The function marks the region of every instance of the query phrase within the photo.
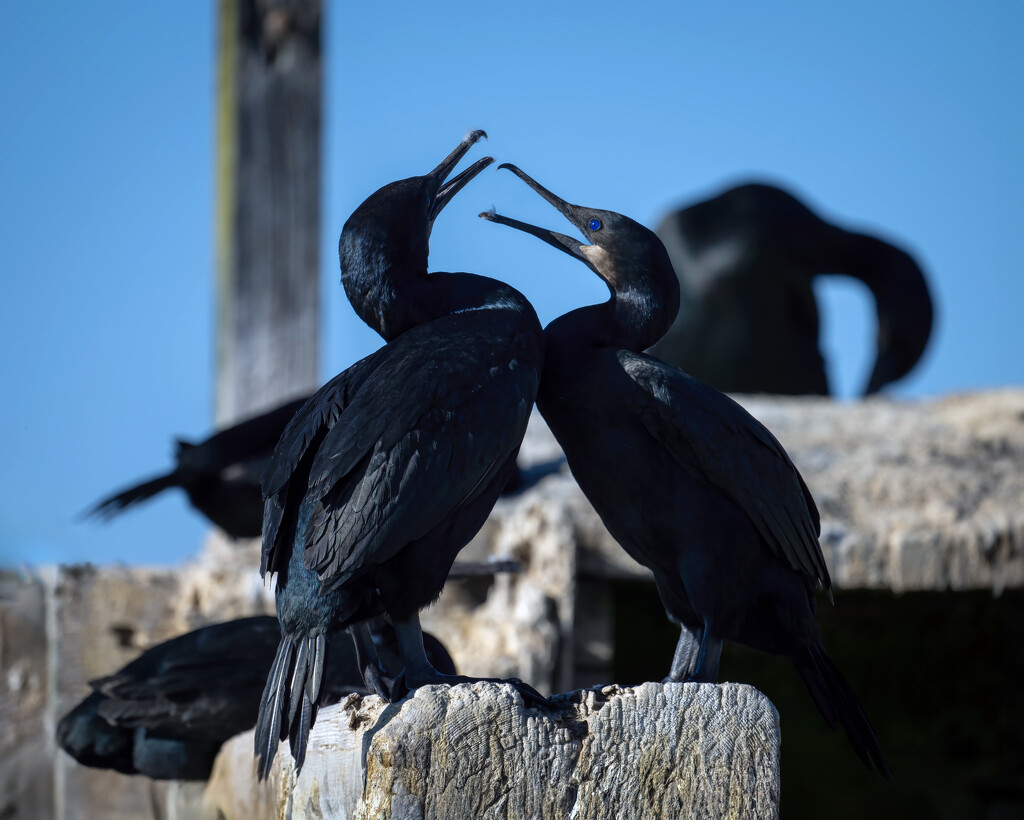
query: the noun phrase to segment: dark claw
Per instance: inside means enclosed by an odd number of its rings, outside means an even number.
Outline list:
[[[388,699],[392,703],[398,702],[408,695],[411,691],[406,682],[404,670],[398,676],[393,679]]]
[[[549,701],[531,686],[520,679],[516,678],[511,678],[504,682],[511,684],[520,694],[523,699],[524,703],[527,707],[541,707],[546,708],[550,706]]]
[[[393,692],[401,680],[404,689],[404,682],[400,674],[396,679],[386,675],[382,668],[372,664],[368,664],[363,671],[363,681],[369,693],[374,694],[389,702],[394,702]]]
[[[550,707],[549,701],[530,685],[517,678],[508,679],[475,677],[440,674],[419,676],[407,679],[404,671],[396,680],[396,686],[399,682],[404,686],[408,687],[406,691],[426,685],[435,684],[442,684],[452,686],[465,683],[471,683],[483,682],[499,684],[508,684],[514,687],[519,693],[527,707]]]

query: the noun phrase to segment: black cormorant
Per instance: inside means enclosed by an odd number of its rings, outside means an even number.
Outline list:
[[[162,779],[207,780],[217,753],[224,741],[255,726],[259,701],[280,640],[280,626],[273,616],[257,616],[205,627],[153,647],[112,675],[90,682],[94,691],[61,719],[56,730],[58,744],[83,765]],[[334,703],[350,692],[365,692],[353,644],[341,641],[330,653],[319,700],[320,706]],[[427,653],[436,667],[454,674],[455,668],[444,646],[427,632],[423,635]],[[394,631],[384,622],[373,624],[383,658],[390,659],[396,651]]]
[[[263,480],[265,502],[262,573],[278,573],[277,608],[283,636],[265,690],[256,731],[258,774],[265,778],[281,737],[289,737],[297,767],[301,765],[317,699],[329,637],[351,625],[361,650],[373,649],[362,620],[384,613],[393,624],[404,669],[394,689],[382,684],[376,663],[361,661],[368,688],[394,696],[422,684],[471,680],[440,675],[424,654],[417,611],[438,597],[455,556],[480,528],[512,472],[539,382],[544,337],[532,306],[518,291],[499,281],[466,273],[427,273],[428,238],[435,217],[456,192],[493,160],[484,158],[448,182],[446,178],[471,145],[484,135],[473,131],[432,173],[385,185],[360,205],[345,224],[340,243],[342,275],[357,312],[393,341],[332,379],[292,419],[279,442]],[[520,683],[526,697],[540,697]]]
[[[907,374],[921,357],[930,334],[934,312],[925,277],[914,259],[904,251],[874,236],[848,231],[826,222],[786,191],[765,184],[743,184],[712,198],[671,212],[661,220],[656,231],[668,252],[681,287],[681,310],[665,336],[649,352],[717,388],[729,392],[828,395],[829,382],[819,347],[819,314],[811,280],[820,275],[839,274],[854,277],[869,287],[877,310],[876,359],[864,392],[869,395]]]
[[[888,769],[869,723],[845,680],[825,653],[815,617],[814,587],[820,583],[831,597],[831,582],[818,541],[819,515],[810,493],[784,449],[767,429],[726,395],[643,352],[667,330],[679,305],[678,284],[664,246],[651,231],[619,213],[568,204],[514,166],[504,164],[571,221],[590,244],[490,212],[480,216],[532,234],[583,262],[608,284],[612,297],[607,302],[577,309],[554,320],[545,330],[546,356],[537,405],[565,452],[572,473],[613,537],[632,557],[652,570],[663,605],[682,630],[667,680],[713,682],[717,677],[723,639],[790,658],[827,722],[841,722],[861,760],[885,774]]]
[[[85,513],[108,519],[166,489],[179,487],[185,491],[192,506],[232,538],[255,538],[261,534],[263,506],[260,478],[287,423],[309,397],[307,396],[283,404],[271,410],[219,431],[199,443],[177,440],[174,469],[167,473],[117,493],[97,503]]]

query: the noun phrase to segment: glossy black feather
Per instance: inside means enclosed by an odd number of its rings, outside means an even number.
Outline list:
[[[860,759],[888,774],[878,742],[856,699],[824,652],[814,613],[816,583],[831,593],[831,583],[818,540],[821,522],[811,494],[784,449],[768,430],[730,398],[679,370],[641,352],[666,332],[678,305],[678,285],[665,249],[653,233],[622,214],[568,204],[516,168],[510,168],[570,220],[591,244],[489,212],[482,217],[531,233],[585,263],[610,286],[609,302],[578,309],[557,319],[546,328],[546,358],[537,405],[563,449],[573,475],[610,532],[629,554],[652,570],[665,608],[682,629],[669,679],[716,680],[723,639],[792,658],[826,721],[841,723]]]
[[[83,765],[162,779],[207,779],[217,751],[226,740],[255,726],[260,698],[280,641],[280,627],[275,617],[259,616],[201,628],[149,649],[117,672],[92,682],[93,691],[59,721],[56,732],[58,745]],[[303,694],[304,714],[297,709],[298,719],[310,721],[316,707],[336,702],[350,692],[363,692],[361,674],[351,642],[339,642],[328,659],[315,642],[307,653],[317,656],[319,664]],[[381,622],[375,627],[380,639],[380,652],[394,664],[397,650],[393,629]],[[455,672],[450,656],[436,637],[425,635],[427,651],[438,666]]]
[[[343,582],[371,561],[378,564],[391,559],[405,544],[421,539],[465,505],[519,446],[531,409],[538,379],[509,369],[503,353],[493,353],[494,331],[502,322],[481,311],[479,316],[450,317],[408,332],[392,344],[394,367],[379,370],[377,381],[389,387],[363,393],[344,412],[341,423],[329,432],[310,472],[309,494],[318,498],[307,539],[306,563],[328,587]],[[434,348],[427,364],[415,351],[428,342]]]
[[[748,515],[767,545],[793,568],[831,592],[831,583],[818,540],[820,521],[816,505],[792,461],[772,433],[725,394],[652,357],[619,349],[615,354],[620,366],[638,388],[622,396],[650,434],[676,461],[683,470],[694,470],[708,485],[726,496]]]
[[[304,493],[308,466],[302,471],[298,486],[292,487],[291,482],[303,458],[315,442],[319,442],[337,421],[348,402],[350,393],[355,392],[372,372],[374,366],[371,355],[353,365],[333,378],[303,404],[292,417],[282,433],[262,477],[263,508],[261,574],[280,572],[286,566],[290,552],[290,544],[283,552],[279,549],[278,538],[290,491],[300,497]]]
[[[316,713],[298,693],[315,687],[321,646],[330,654],[341,630],[383,613],[397,626],[404,665],[418,674],[438,674],[423,653],[416,613],[438,596],[457,553],[479,529],[511,474],[537,389],[543,350],[542,332],[533,309],[522,295],[503,283],[470,274],[427,273],[428,239],[433,221],[446,202],[492,160],[482,159],[450,181],[447,177],[466,150],[484,134],[474,131],[430,174],[388,184],[369,197],[347,220],[339,244],[343,283],[357,313],[388,340],[388,344],[336,377],[298,412],[280,440],[264,477],[263,572],[277,572],[277,610],[283,634],[279,658],[262,697],[256,743],[258,777],[267,776],[279,737],[287,736],[298,766],[304,758],[304,745]],[[317,656],[296,667],[293,644],[316,640]],[[385,680],[367,658],[366,680]]]

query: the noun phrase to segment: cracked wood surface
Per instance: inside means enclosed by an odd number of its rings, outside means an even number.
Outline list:
[[[778,749],[780,737],[777,711],[762,693],[745,684],[646,684],[631,688],[610,686],[558,695],[553,711],[526,709],[512,687],[493,684],[424,687],[398,704],[386,705],[378,698],[351,696],[343,703],[322,711],[312,732],[303,771],[296,777],[287,747],[282,746],[268,783],[256,784],[252,769],[252,732],[235,737],[219,755],[205,798],[206,815],[212,818],[340,818],[350,819],[473,818],[477,820],[514,820],[570,817],[624,820],[657,817],[718,818],[773,818],[778,816],[779,786]]]

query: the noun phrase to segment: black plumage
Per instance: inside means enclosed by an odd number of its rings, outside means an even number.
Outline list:
[[[185,492],[192,506],[231,538],[254,538],[261,535],[264,507],[260,481],[276,445],[289,421],[310,397],[306,395],[220,431],[199,443],[176,440],[175,468],[164,474],[106,497],[87,510],[84,514],[107,520],[167,489],[180,488]],[[535,466],[528,476],[516,468],[503,492],[509,494],[522,492],[559,465]]]
[[[108,519],[166,489],[178,487],[184,490],[192,506],[232,538],[255,538],[261,534],[263,507],[260,480],[276,444],[288,422],[309,396],[283,403],[271,410],[219,431],[197,444],[181,440],[176,441],[175,467],[169,472],[119,492],[98,502],[86,514]]]
[[[924,352],[932,327],[933,307],[925,277],[915,260],[902,249],[869,234],[849,231],[826,222],[791,194],[774,186],[750,183],[734,187],[708,200],[673,211],[662,219],[656,231],[668,252],[681,286],[681,309],[667,333],[649,352],[719,389],[731,392],[828,395],[829,381],[819,346],[819,312],[811,283],[817,277],[836,273],[862,280],[874,296],[877,317],[876,358],[864,392],[870,394],[908,374]]]
[[[568,204],[513,166],[507,166],[563,214],[591,244],[489,212],[480,216],[531,233],[583,262],[609,285],[611,300],[564,314],[546,327],[546,358],[537,405],[565,452],[572,473],[611,534],[633,558],[652,570],[662,601],[682,630],[668,680],[715,681],[723,639],[790,657],[826,720],[843,725],[860,759],[884,773],[887,767],[868,721],[842,676],[826,656],[815,617],[814,589],[819,582],[831,596],[831,582],[818,541],[820,522],[812,496],[782,446],[765,427],[724,394],[643,352],[667,330],[678,305],[678,285],[664,246],[652,232],[622,214]]]
[[[275,617],[260,616],[204,627],[153,647],[115,673],[90,683],[94,691],[62,718],[57,727],[57,744],[83,765],[161,779],[207,780],[217,753],[225,741],[255,725],[260,697],[280,639],[280,627]],[[365,691],[353,646],[346,641],[330,654],[319,705],[337,702],[348,693]],[[454,666],[444,646],[432,635],[424,634],[425,648],[434,665],[454,674]],[[380,651],[385,658],[392,658],[397,649],[393,630],[385,623],[374,624]]]
[[[350,625],[363,655],[373,650],[361,621],[384,613],[394,625],[404,671],[393,689],[377,663],[362,657],[364,678],[372,689],[390,697],[425,683],[457,680],[438,673],[424,655],[417,611],[437,597],[457,553],[480,528],[512,472],[538,385],[543,352],[543,334],[532,307],[522,295],[502,282],[466,273],[427,273],[428,238],[435,217],[462,187],[493,160],[485,158],[445,183],[454,166],[484,132],[473,132],[431,173],[385,185],[360,205],[345,224],[340,243],[342,276],[355,310],[393,341],[332,379],[292,419],[279,442],[263,481],[265,504],[262,573],[278,573],[277,608],[284,635],[262,699],[256,739],[259,775],[266,776],[281,738],[288,736],[298,767],[312,722],[329,638]]]

